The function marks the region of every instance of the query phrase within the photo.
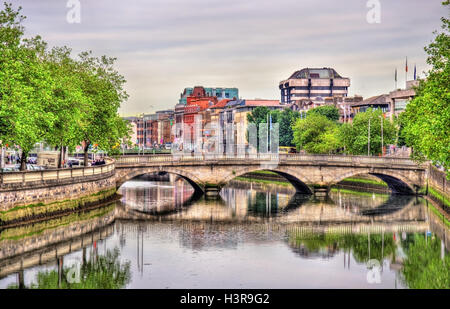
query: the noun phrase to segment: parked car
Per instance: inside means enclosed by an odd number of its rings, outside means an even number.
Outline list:
[[[27,163],[30,164],[37,164],[37,157],[30,157],[27,159]]]
[[[83,162],[81,160],[74,158],[69,158],[67,161],[67,166],[71,168],[75,166],[76,167],[77,167],[81,166]]]
[[[39,171],[47,169],[43,166],[41,166],[33,164],[26,164],[27,170],[30,171]],[[6,167],[1,171],[4,172],[16,172],[20,171],[20,164],[16,164],[13,166]]]

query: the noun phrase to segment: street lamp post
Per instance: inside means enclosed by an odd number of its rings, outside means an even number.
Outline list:
[[[145,148],[147,136],[146,126],[145,115],[144,113],[142,114],[143,120],[143,129],[144,127],[143,135],[144,139],[143,140],[143,147],[142,152],[144,156],[145,152]]]
[[[370,120],[371,120],[369,117],[368,128],[368,156],[370,156]]]
[[[0,167],[2,170],[5,166],[5,148],[2,143],[1,150],[0,166]]]
[[[383,115],[380,115],[381,123],[381,153],[383,157],[384,155],[384,147],[383,132],[383,119],[384,119]]]

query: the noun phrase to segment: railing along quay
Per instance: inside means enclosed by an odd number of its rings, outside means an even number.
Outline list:
[[[115,172],[115,161],[108,158],[106,164],[97,166],[54,169],[35,171],[0,172],[0,189],[7,189],[12,186],[22,185],[25,186],[32,184],[36,186],[48,184],[53,182],[64,181],[75,181],[89,178],[93,179],[98,178],[102,178]]]

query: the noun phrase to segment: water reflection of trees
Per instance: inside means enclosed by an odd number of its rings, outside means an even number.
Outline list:
[[[366,262],[371,259],[381,260],[387,257],[391,257],[395,260],[395,252],[396,246],[392,232],[389,234],[345,234],[323,233],[291,233],[288,233],[288,244],[295,252],[302,256],[307,257],[321,256],[322,257],[331,257],[339,251],[343,251],[347,252],[351,250],[356,261],[362,263]]]
[[[450,289],[450,258],[448,254],[446,254],[444,247],[439,238],[433,236],[429,237],[422,234],[417,234],[407,239],[405,249],[406,257],[404,261],[402,272],[402,279],[410,288],[421,289]]]
[[[90,259],[86,261],[85,250],[83,250],[83,260],[81,264],[80,271],[79,282],[70,283],[67,278],[72,275],[68,272],[73,272],[73,265],[64,267],[62,257],[58,262],[58,266],[56,270],[47,270],[38,272],[35,283],[31,283],[27,288],[36,289],[117,289],[125,287],[129,283],[131,278],[130,267],[130,262],[120,262],[120,258],[119,248],[112,250],[107,250],[105,255],[99,255],[95,254],[91,255]],[[20,288],[25,287],[22,281],[17,284],[10,285],[8,288]]]

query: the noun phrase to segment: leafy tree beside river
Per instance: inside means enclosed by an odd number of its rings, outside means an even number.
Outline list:
[[[431,67],[425,79],[420,81],[419,87],[416,90],[416,96],[406,107],[405,112],[401,115],[402,119],[403,129],[401,133],[408,146],[413,147],[413,154],[415,158],[421,160],[428,159],[443,166],[448,172],[450,168],[450,53],[450,19],[442,17],[442,26],[443,32],[438,34],[435,39],[425,50],[428,54],[427,62]],[[448,13],[450,2],[446,0],[443,4]]]
[[[91,52],[83,52],[76,58],[71,58],[71,49],[66,47],[47,49],[47,45],[39,35],[28,39],[24,37],[25,30],[23,24],[25,17],[20,14],[21,8],[15,10],[11,4],[6,3],[0,13],[0,138],[3,145],[18,146],[21,151],[21,170],[26,169],[26,160],[29,153],[37,143],[45,141],[57,148],[62,149],[68,147],[73,150],[77,145],[83,144],[85,153],[85,165],[87,161],[87,151],[92,144],[97,144],[99,149],[110,151],[129,133],[129,127],[118,115],[118,108],[129,97],[123,88],[126,81],[114,68],[115,59],[104,56],[98,58],[93,56]]]

